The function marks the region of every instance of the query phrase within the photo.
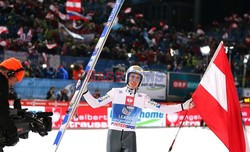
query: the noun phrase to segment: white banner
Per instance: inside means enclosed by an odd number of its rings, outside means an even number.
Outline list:
[[[166,100],[166,85],[167,77],[165,73],[153,71],[148,71],[150,72],[144,72],[144,79],[140,87],[139,92],[145,93],[146,94],[153,99],[158,100]]]

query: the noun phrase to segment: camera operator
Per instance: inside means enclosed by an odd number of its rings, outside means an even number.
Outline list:
[[[16,82],[21,82],[24,76],[24,71],[23,67],[21,63],[18,59],[11,57],[11,58],[4,60],[0,65],[0,115],[0,125],[2,132],[3,136],[6,138],[5,141],[4,145],[0,145],[0,151],[4,151],[1,149],[5,146],[12,146],[16,145],[19,140],[17,129],[13,121],[10,116],[8,98],[9,100],[9,87],[13,86]]]

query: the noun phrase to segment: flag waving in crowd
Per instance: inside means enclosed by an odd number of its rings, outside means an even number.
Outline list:
[[[73,20],[77,20],[81,18],[81,13],[80,15],[81,9],[81,0],[67,0],[66,5],[66,10],[69,17],[69,19]]]
[[[207,125],[224,144],[228,148],[229,152],[249,152],[249,148],[244,128],[242,123],[240,107],[239,101],[235,86],[233,77],[227,57],[225,53],[223,42],[221,42],[218,47],[199,85],[196,90],[192,96],[193,101],[199,113],[202,117]]]
[[[66,4],[66,8],[67,12],[81,12],[81,0],[67,0]]]
[[[67,0],[66,4],[66,8],[67,14],[70,20],[83,20],[85,22],[89,22],[89,18],[84,16],[81,14],[82,8],[81,0]],[[61,18],[65,18],[65,17],[61,15],[65,15],[61,13],[59,14]]]

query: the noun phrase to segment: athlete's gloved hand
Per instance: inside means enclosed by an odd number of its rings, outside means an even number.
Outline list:
[[[189,99],[185,102],[182,104],[181,103],[182,110],[185,110],[193,108],[194,106],[192,99],[191,97],[190,99]]]
[[[76,89],[77,88],[79,87],[81,83],[84,83],[82,82],[86,79],[87,73],[85,72],[82,74],[81,81],[79,79],[76,85]],[[87,93],[88,91],[87,87],[90,80],[91,79],[89,79],[87,84],[84,90],[83,91],[83,95]]]

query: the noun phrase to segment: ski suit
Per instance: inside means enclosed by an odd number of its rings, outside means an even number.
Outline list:
[[[161,112],[166,114],[171,113],[177,112],[182,110],[181,104],[171,105],[162,105],[150,99],[150,97],[143,93],[140,93],[130,89],[129,87],[125,87],[121,88],[114,88],[109,91],[106,95],[97,99],[95,98],[88,92],[84,94],[84,97],[88,103],[91,107],[95,108],[106,105],[107,103],[112,102],[111,125],[109,128],[107,142],[107,152],[136,152],[136,133],[135,135],[136,122],[143,108],[149,108],[158,112]]]

